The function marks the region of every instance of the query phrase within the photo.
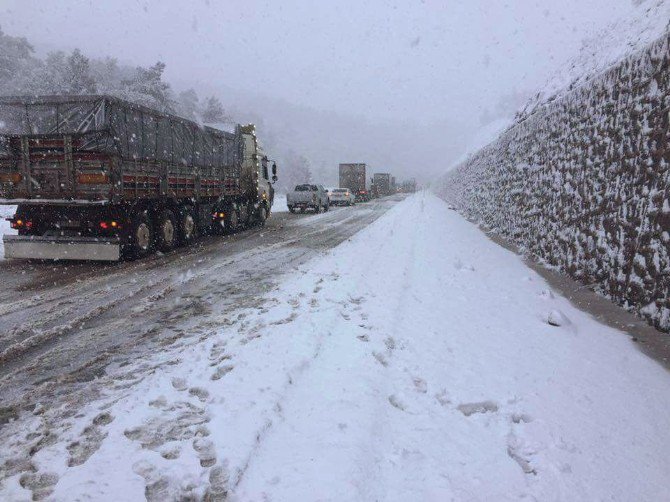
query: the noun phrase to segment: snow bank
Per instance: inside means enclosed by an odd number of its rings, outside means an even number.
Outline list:
[[[2,241],[2,236],[5,234],[16,234],[16,231],[11,229],[7,218],[13,217],[16,210],[16,206],[6,206],[0,205],[0,260],[4,260],[4,247]]]
[[[498,139],[448,173],[443,183],[442,194],[471,218],[512,240],[528,253],[588,284],[607,297],[641,314],[662,330],[670,330],[670,224],[670,139],[667,122],[667,110],[670,105],[670,34],[666,34],[641,51],[634,53],[606,72],[537,109],[505,131]]]
[[[516,256],[491,242],[475,227],[434,196],[420,193],[398,204],[383,217],[335,249],[295,270],[253,307],[221,313],[219,327],[181,339],[171,351],[117,370],[106,394],[68,420],[71,425],[56,429],[31,452],[29,472],[13,474],[0,488],[0,495],[12,500],[31,496],[21,485],[51,492],[54,499],[161,500],[200,498],[242,500],[569,500],[660,500],[667,496],[670,442],[666,411],[670,408],[670,380],[663,369],[636,350],[625,335],[604,326],[548,291],[546,283]],[[4,433],[21,430],[4,443],[3,458],[17,455],[31,419],[5,425]],[[556,310],[571,321],[569,326],[551,326],[546,318]],[[39,410],[32,420],[49,424],[49,411]]]

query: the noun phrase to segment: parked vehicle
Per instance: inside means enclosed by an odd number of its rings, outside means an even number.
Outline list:
[[[391,175],[388,173],[374,173],[373,178],[377,193],[379,197],[387,196],[391,194]]]
[[[330,194],[330,203],[333,205],[339,205],[350,206],[356,202],[356,196],[347,188],[334,188]]]
[[[366,187],[366,163],[346,163],[344,164],[339,164],[339,184],[341,188],[348,188],[356,197],[356,201],[366,201],[370,200],[370,194]]]
[[[287,207],[292,214],[297,210],[304,212],[308,208],[312,209],[318,214],[321,210],[328,211],[330,204],[329,197],[325,189],[322,185],[306,184],[302,184],[296,186],[293,192],[287,194]]]
[[[137,257],[148,255],[155,249],[167,251],[181,244],[190,244],[199,233],[226,229],[231,231],[243,225],[263,224],[270,213],[274,195],[272,184],[276,179],[276,165],[272,165],[272,179],[268,171],[268,159],[259,145],[253,125],[235,127],[235,132],[222,131],[109,96],[83,96],[0,97],[0,204],[19,205],[10,223],[19,235],[4,237],[5,257],[11,258],[117,260],[123,255]]]

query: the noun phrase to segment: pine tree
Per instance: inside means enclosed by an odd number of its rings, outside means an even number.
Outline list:
[[[193,89],[189,89],[178,94],[177,112],[182,116],[188,119],[197,121],[199,117],[199,99],[196,92]]]
[[[205,123],[219,123],[226,122],[230,120],[226,114],[222,104],[220,100],[216,96],[211,96],[205,101],[205,105],[202,114],[202,118]]]
[[[26,85],[31,81],[30,77],[35,70],[39,65],[39,60],[34,57],[34,48],[24,37],[14,37],[7,35],[0,29],[0,94],[21,94],[26,92]]]
[[[96,82],[91,74],[90,64],[89,59],[82,54],[79,49],[75,49],[67,59],[67,63],[65,69],[66,74],[64,79],[67,84],[64,91],[69,94],[94,94],[97,90]]]
[[[163,73],[165,69],[165,63],[159,61],[154,65],[148,68],[137,67],[132,78],[122,81],[122,97],[157,109],[162,112],[167,112],[171,113],[175,111],[175,103],[172,97],[172,91],[170,85],[162,80]]]

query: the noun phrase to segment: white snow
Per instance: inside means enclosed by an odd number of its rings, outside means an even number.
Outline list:
[[[602,325],[550,291],[546,283],[516,255],[500,247],[433,195],[420,193],[396,205],[380,219],[339,246],[286,275],[256,308],[220,313],[220,328],[185,340],[177,348],[131,367],[111,369],[119,384],[73,419],[75,426],[36,453],[31,460],[39,471],[59,476],[53,499],[138,500],[145,496],[163,500],[228,493],[232,500],[569,500],[661,500],[668,497],[670,380],[668,373],[637,350],[626,335]],[[68,468],[66,443],[77,440],[73,451],[102,443],[85,462]],[[0,499],[27,497],[16,475],[0,487]],[[553,327],[546,320],[556,311],[570,323]]]
[[[14,217],[13,216],[16,210],[16,206],[12,206],[0,205],[0,260],[4,260],[4,246],[2,240],[3,234],[16,234],[16,231],[10,228],[10,225],[6,218]]]
[[[670,29],[670,0],[633,0],[623,9],[617,20],[584,40],[578,53],[559,68],[540,89],[536,96],[527,103],[521,111],[521,115],[528,115],[548,100],[559,97],[573,87],[580,86],[632,53],[641,50]],[[623,7],[620,3],[617,8]]]

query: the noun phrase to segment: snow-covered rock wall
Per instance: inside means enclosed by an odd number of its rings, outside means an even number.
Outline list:
[[[514,241],[526,252],[584,282],[618,303],[644,316],[662,330],[670,329],[670,35],[666,34],[644,49],[629,56],[583,85],[565,93],[516,122],[495,140],[448,173],[442,187],[444,196],[470,218]]]

